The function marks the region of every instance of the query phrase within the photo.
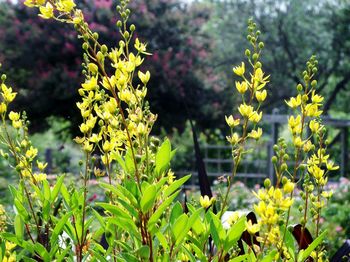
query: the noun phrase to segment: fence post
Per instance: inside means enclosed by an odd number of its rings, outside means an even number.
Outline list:
[[[347,127],[343,127],[341,130],[341,171],[341,176],[345,177],[348,169],[347,167],[348,155],[348,129]]]
[[[49,174],[51,174],[53,166],[52,155],[52,150],[51,148],[47,148],[45,151],[45,162],[48,164],[46,168],[46,172]]]

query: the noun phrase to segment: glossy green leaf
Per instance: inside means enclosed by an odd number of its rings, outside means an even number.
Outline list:
[[[188,216],[186,214],[182,214],[175,222],[173,226],[172,227],[172,231],[174,236],[174,240],[177,241],[182,234],[184,230],[186,227],[188,220]]]
[[[156,198],[156,186],[154,185],[150,185],[144,190],[142,198],[140,203],[141,209],[143,213],[147,213],[153,206]]]
[[[28,222],[29,220],[29,215],[27,211],[20,201],[17,199],[14,200],[14,204],[15,206],[17,211],[24,221],[24,222]]]
[[[224,247],[225,251],[227,252],[240,238],[242,234],[245,230],[245,226],[246,218],[245,216],[242,216],[236,223],[232,225],[230,229],[228,230],[227,235],[226,241]]]
[[[170,139],[165,139],[165,140],[159,148],[156,154],[155,163],[156,167],[155,168],[156,173],[159,175],[166,170],[167,167],[169,166],[171,158],[171,144],[169,140]]]
[[[261,261],[262,262],[271,262],[275,260],[275,255],[276,255],[278,251],[277,250],[273,250],[269,252]]]
[[[24,223],[20,215],[18,213],[15,217],[14,222],[14,226],[16,237],[19,239],[23,239],[24,235]]]
[[[321,244],[327,233],[327,231],[325,231],[319,235],[305,250],[301,250],[299,253],[298,258],[298,262],[300,262],[304,261],[310,256],[311,252]]]
[[[51,246],[55,245],[57,240],[58,240],[58,237],[61,233],[64,227],[65,226],[68,219],[72,214],[72,212],[67,212],[63,217],[62,216],[56,224],[52,232],[51,239],[50,237],[50,242]]]
[[[65,177],[63,174],[62,176],[58,177],[57,182],[56,182],[54,187],[52,191],[51,198],[51,202],[55,202],[55,201],[57,197],[59,192],[60,192],[61,188],[62,185]]]
[[[246,255],[241,255],[237,257],[230,259],[229,262],[240,262],[249,261],[249,254],[244,254]]]
[[[174,181],[171,185],[170,184],[166,190],[165,189],[164,196],[166,197],[168,196],[180,188],[191,176],[192,175],[189,175],[185,176],[179,179]]]
[[[51,261],[49,253],[47,251],[43,245],[42,245],[38,242],[37,241],[34,245],[34,249],[37,254],[45,261],[43,262],[49,262]]]

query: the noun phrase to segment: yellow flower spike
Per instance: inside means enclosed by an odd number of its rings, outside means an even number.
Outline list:
[[[294,109],[301,105],[301,95],[299,94],[296,98],[292,97],[289,101],[285,101],[288,106]]]
[[[150,76],[150,72],[148,71],[145,72],[147,73],[144,73],[140,71],[138,71],[138,76],[141,81],[144,85],[147,85],[148,81],[149,83]]]
[[[237,75],[239,76],[243,76],[245,72],[245,65],[243,61],[241,65],[242,66],[237,66],[233,68],[233,72]]]
[[[248,137],[250,137],[256,140],[258,140],[262,135],[262,129],[260,127],[256,130],[252,130],[248,135]]]
[[[249,234],[253,235],[259,231],[260,229],[260,225],[258,224],[252,224],[252,222],[250,219],[247,223],[246,221],[245,224],[247,230]]]
[[[47,2],[45,6],[40,6],[39,9],[41,14],[39,14],[39,16],[45,19],[48,19],[53,18],[54,14],[54,9],[51,3]]]
[[[265,100],[267,96],[267,91],[265,90],[261,91],[257,91],[255,94],[257,101],[261,103],[261,102],[265,101]]]
[[[252,114],[254,110],[255,109],[251,106],[245,104],[241,104],[238,109],[238,110],[243,117],[249,118]]]
[[[200,196],[200,204],[203,208],[207,208],[211,206],[214,201],[214,200],[213,196],[210,200],[209,198],[206,194],[203,198],[203,196]]]
[[[228,116],[229,117],[225,116],[225,119],[227,123],[230,128],[233,128],[239,125],[240,123],[240,119],[234,119],[232,115]]]
[[[248,89],[248,85],[247,82],[243,81],[245,82],[240,82],[236,81],[235,84],[237,90],[240,94],[244,94],[247,90]]]

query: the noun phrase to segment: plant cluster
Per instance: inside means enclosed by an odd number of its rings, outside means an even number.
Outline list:
[[[328,171],[337,169],[326,154],[325,130],[319,120],[322,97],[315,93],[316,82],[312,79],[316,70],[317,60],[312,56],[304,74],[304,83],[297,86],[298,95],[287,103],[296,111],[289,121],[294,143],[294,165],[289,167],[286,146],[282,139],[275,147],[276,155],[272,160],[275,166],[277,179],[275,184],[268,180],[264,182],[265,188],[255,193],[260,201],[254,208],[258,218],[253,214],[232,213],[226,221],[222,221],[228,205],[228,198],[239,164],[248,152],[245,147],[247,140],[259,140],[263,131],[258,125],[262,117],[260,106],[267,96],[266,86],[269,80],[262,68],[261,55],[264,45],[259,39],[260,33],[251,19],[248,25],[248,39],[252,47],[245,52],[251,70],[246,69],[245,62],[232,70],[241,78],[235,85],[242,98],[242,103],[238,108],[241,118],[235,119],[232,115],[225,118],[232,131],[227,138],[231,145],[234,164],[232,175],[227,178],[228,185],[226,193],[216,199],[203,195],[196,204],[180,203],[177,199],[182,187],[190,175],[177,180],[170,168],[170,162],[175,153],[167,139],[162,142],[149,134],[157,117],[151,112],[146,97],[151,72],[141,70],[141,66],[148,53],[146,47],[135,35],[135,25],[127,23],[131,13],[128,7],[129,0],[121,0],[117,8],[120,18],[116,23],[121,38],[117,47],[111,48],[99,41],[99,35],[91,30],[73,0],[25,0],[26,6],[38,8],[41,17],[73,25],[82,41],[83,57],[82,72],[85,79],[78,90],[81,100],[77,104],[83,120],[79,128],[82,134],[75,139],[84,153],[84,158],[79,162],[81,185],[67,186],[64,174],[51,185],[45,172],[46,164],[37,160],[38,151],[28,138],[28,120],[25,112],[16,112],[7,110],[17,94],[7,85],[5,74],[1,79],[1,97],[0,112],[2,119],[0,141],[8,147],[8,152],[1,152],[19,176],[18,186],[10,186],[16,213],[12,220],[2,224],[0,256],[4,261],[22,260],[27,261],[216,261],[303,261],[312,257],[317,261],[322,261],[325,255],[321,245],[325,233],[319,228],[321,211],[330,192],[324,191]],[[306,204],[300,208],[304,216],[299,227],[301,234],[294,242],[290,229],[289,221],[294,189],[299,182],[304,188],[303,198]],[[90,181],[94,176],[106,196],[106,201],[91,203],[88,198]],[[306,227],[310,217],[316,224],[315,241],[305,238],[310,234]],[[14,136],[8,131],[7,120],[15,131]],[[313,134],[308,135],[305,130],[308,124]],[[6,229],[6,223],[14,227],[13,231]]]

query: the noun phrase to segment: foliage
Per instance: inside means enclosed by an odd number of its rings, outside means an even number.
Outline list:
[[[177,199],[183,185],[191,176],[176,179],[170,168],[170,163],[175,153],[168,139],[160,140],[150,135],[157,116],[151,112],[149,104],[145,98],[151,81],[151,72],[143,69],[142,65],[149,54],[145,43],[138,38],[135,25],[129,23],[130,11],[127,0],[121,0],[116,9],[120,18],[116,23],[121,39],[116,47],[108,47],[85,21],[83,13],[72,0],[26,0],[24,4],[39,11],[39,16],[44,19],[51,19],[64,24],[73,25],[82,42],[83,56],[82,72],[85,78],[78,90],[80,100],[77,105],[83,121],[79,126],[81,135],[73,140],[82,148],[83,156],[79,162],[81,183],[68,184],[65,175],[59,175],[51,185],[45,170],[48,164],[38,160],[38,149],[34,147],[28,136],[28,120],[25,112],[16,112],[8,109],[18,93],[6,83],[6,75],[1,76],[1,95],[0,112],[2,119],[0,141],[7,146],[7,152],[1,152],[18,175],[18,183],[10,186],[15,212],[14,218],[6,222],[12,227],[2,226],[0,255],[3,260],[52,261],[199,261],[304,261],[310,257],[321,262],[325,255],[322,243],[327,231],[321,232],[320,224],[321,212],[331,192],[325,191],[328,172],[337,168],[326,153],[325,129],[319,119],[323,97],[315,93],[317,82],[314,78],[318,63],[314,55],[307,63],[303,83],[297,85],[297,95],[286,102],[295,112],[288,120],[293,141],[292,154],[288,155],[286,143],[281,139],[275,147],[276,155],[272,160],[276,173],[276,181],[265,180],[264,187],[256,193],[259,203],[253,207],[259,219],[252,212],[247,215],[234,212],[225,226],[221,221],[229,204],[229,196],[239,165],[247,154],[246,143],[261,139],[263,130],[259,125],[262,115],[261,106],[266,98],[269,76],[264,73],[260,58],[265,45],[260,40],[260,33],[252,19],[248,24],[248,38],[250,46],[245,52],[247,61],[232,69],[239,78],[235,87],[241,95],[242,102],[238,108],[239,118],[230,115],[225,118],[231,132],[227,139],[231,145],[234,167],[231,175],[227,178],[228,186],[225,193],[215,199],[203,194],[195,204],[185,203],[181,204]],[[300,183],[305,190],[300,192],[304,205],[301,209],[303,216],[297,227],[290,228],[290,212],[294,199],[294,188]],[[90,181],[93,175],[107,198],[97,202],[89,200]],[[307,238],[310,234],[306,227],[309,220],[316,224],[313,241]],[[291,157],[295,165],[288,167],[287,159]],[[8,121],[16,132],[9,132]],[[306,133],[307,125],[311,129],[312,135]],[[296,228],[301,232],[301,237],[296,233]],[[289,230],[293,230],[294,240]]]

